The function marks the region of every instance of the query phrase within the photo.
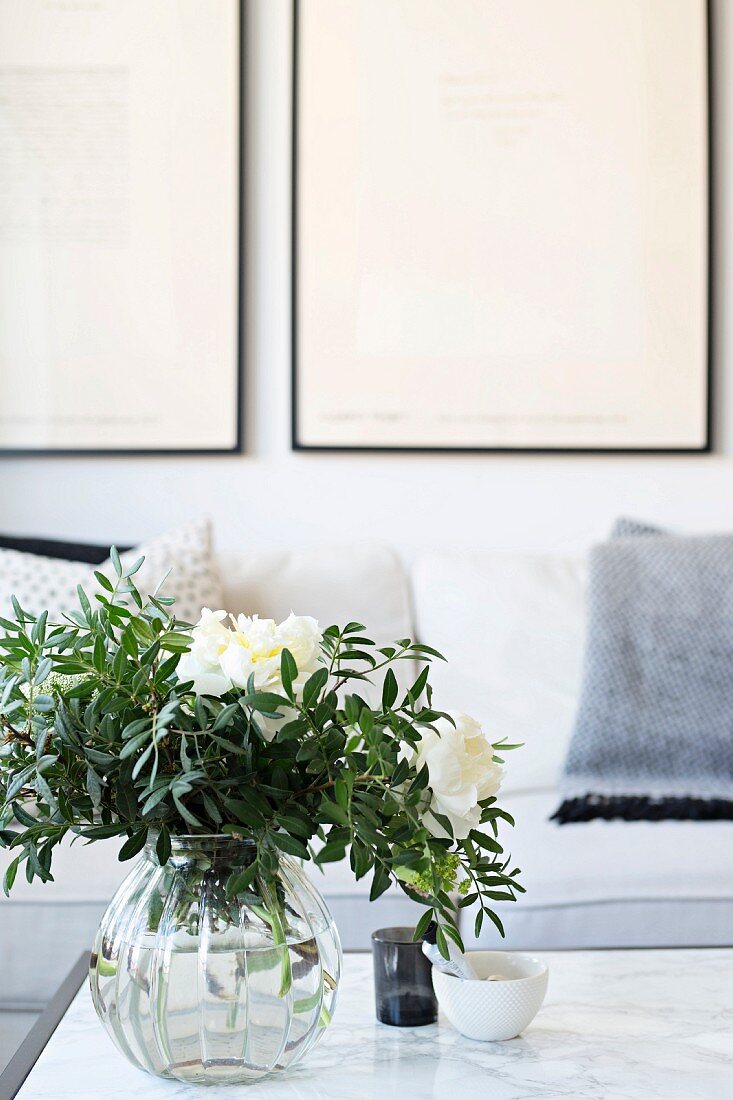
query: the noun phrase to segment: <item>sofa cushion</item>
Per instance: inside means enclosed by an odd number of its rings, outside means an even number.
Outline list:
[[[616,524],[611,541],[594,546],[590,554],[587,641],[578,715],[561,782],[563,802],[556,815],[559,822],[598,818],[733,818],[733,756],[731,739],[733,630],[733,535],[699,535],[682,537],[625,521]]]
[[[123,567],[130,568],[139,556],[144,556],[145,561],[135,576],[135,584],[145,594],[153,592],[170,571],[163,592],[176,596],[176,614],[183,619],[196,622],[203,606],[218,606],[222,598],[221,582],[213,550],[211,527],[207,520],[201,518],[154,537],[122,555]],[[64,560],[10,549],[0,549],[0,615],[13,618],[11,596],[16,596],[23,608],[35,615],[48,609],[52,620],[78,607],[77,586],[82,585],[89,595],[102,591],[91,566],[85,562]],[[110,560],[100,564],[100,571],[112,579],[115,574]]]
[[[503,738],[526,746],[507,755],[504,790],[524,790],[555,785],[574,724],[583,652],[586,569],[581,560],[558,557],[487,553],[460,555],[432,554],[417,558],[412,573],[414,612],[419,639],[441,650],[449,664],[436,663],[431,676],[437,706],[465,711],[480,721],[492,741]]]
[[[310,548],[264,554],[222,553],[219,560],[224,583],[224,606],[233,613],[255,614],[281,620],[291,613],[312,615],[324,626],[335,623],[342,625],[354,620],[364,623],[373,639],[381,644],[412,634],[408,580],[399,558],[389,548],[362,544],[353,546]]]
[[[647,821],[599,821],[561,826],[549,820],[558,795],[554,789],[510,794],[502,803],[515,818],[516,828],[504,827],[500,837],[513,865],[522,868],[520,880],[527,892],[515,903],[498,903],[497,909],[506,927],[508,947],[588,947],[733,943],[733,864],[720,858],[733,847],[733,822]],[[502,942],[488,926],[479,938],[484,947]],[[465,928],[473,944],[470,915]]]

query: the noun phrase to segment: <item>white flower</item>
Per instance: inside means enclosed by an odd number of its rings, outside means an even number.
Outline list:
[[[493,747],[475,719],[459,712],[451,712],[455,727],[443,718],[433,723],[439,732],[425,728],[415,751],[407,750],[407,754],[417,771],[427,764],[431,792],[430,807],[423,822],[433,836],[447,838],[446,832],[430,811],[450,819],[455,839],[463,839],[480,824],[481,810],[479,802],[496,794],[501,784],[502,769],[493,762]]]
[[[177,675],[180,681],[193,681],[193,691],[198,695],[220,696],[232,688],[231,679],[222,671],[220,659],[229,644],[231,633],[223,623],[228,614],[224,611],[213,611],[204,607],[199,621],[192,631],[192,646],[188,653],[183,655],[177,667]]]
[[[298,670],[293,686],[296,692],[301,691],[306,681],[320,666],[322,636],[317,621],[311,617],[290,615],[283,623],[276,624],[274,620],[240,615],[235,619],[231,617],[232,627],[225,625],[227,613],[203,608],[200,621],[192,631],[192,647],[179,663],[177,673],[181,681],[193,681],[194,694],[220,696],[235,687],[246,691],[252,676],[254,690],[281,693],[283,689],[281,677],[282,651],[287,648],[295,660]],[[282,707],[283,718],[269,718],[258,713],[257,722],[265,737],[270,741],[281,724],[293,716],[292,708]]]
[[[274,620],[240,615],[236,620],[235,629],[229,633],[229,643],[220,658],[221,669],[234,685],[245,689],[252,675],[255,689],[259,691],[282,691],[281,671],[281,652],[286,648],[291,652],[298,668],[298,674],[294,684],[295,690],[300,690],[308,678],[320,666],[321,634],[317,621],[310,617],[299,617],[292,614],[283,622],[277,625]]]
[[[307,679],[320,665],[322,635],[316,620],[307,616],[296,616],[291,612],[290,616],[278,625],[271,619],[261,619],[257,616],[238,616],[235,628],[230,634],[230,641],[220,660],[222,669],[236,687],[246,688],[252,676],[255,690],[282,693],[281,667],[282,651],[287,648],[295,660],[298,671],[292,686],[296,692],[301,691]],[[293,709],[282,706],[280,710],[282,718],[272,718],[258,713],[257,722],[264,737],[269,741],[274,737],[279,727],[294,717]]]
[[[307,680],[321,665],[321,653],[322,635],[317,620],[309,616],[297,616],[292,613],[277,627],[278,637],[282,648],[287,648],[294,658],[298,669],[298,674],[294,682],[294,689],[301,691]]]

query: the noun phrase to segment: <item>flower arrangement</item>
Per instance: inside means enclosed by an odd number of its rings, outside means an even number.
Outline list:
[[[292,615],[283,622],[205,610],[193,628],[175,619],[171,599],[155,593],[144,600],[133,581],[142,561],[125,571],[114,548],[115,579],[97,573],[100,590],[93,601],[79,588],[79,609],[57,624],[27,613],[14,601],[15,621],[0,618],[0,844],[15,853],[3,880],[8,893],[22,864],[28,879],[51,880],[54,849],[70,833],[90,841],[125,836],[118,858],[128,860],[152,840],[161,865],[169,860],[172,836],[230,834],[256,843],[256,858],[230,875],[225,891],[230,899],[252,891],[265,898],[281,852],[320,865],[347,857],[357,878],[371,874],[371,899],[377,898],[394,882],[425,907],[415,938],[435,919],[439,949],[447,956],[447,936],[461,947],[455,907],[476,906],[476,934],[487,916],[504,934],[492,903],[513,900],[521,889],[498,840],[498,821],[514,822],[495,800],[502,776],[500,750],[516,747],[490,741],[473,718],[436,709],[429,681],[430,664],[442,655],[407,638],[378,648],[358,622],[322,630],[314,619]],[[421,669],[405,690],[399,687],[395,667]]]

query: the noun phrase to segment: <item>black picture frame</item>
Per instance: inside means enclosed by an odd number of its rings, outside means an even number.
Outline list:
[[[292,451],[320,453],[448,454],[629,455],[702,455],[714,452],[714,410],[713,330],[714,268],[714,185],[715,171],[714,112],[713,21],[712,0],[704,0],[706,59],[707,153],[707,179],[706,183],[707,215],[706,249],[707,253],[707,324],[705,386],[705,439],[701,446],[648,447],[570,446],[474,446],[322,444],[305,443],[299,438],[298,345],[299,305],[298,294],[298,237],[299,75],[301,67],[299,53],[299,28],[301,0],[293,0],[292,25],[293,74],[292,78],[291,183],[291,445]]]
[[[86,448],[54,447],[0,447],[0,458],[51,457],[55,458],[76,457],[97,458],[135,456],[184,456],[199,457],[237,455],[243,453],[245,448],[244,429],[245,315],[245,204],[246,136],[246,0],[236,0],[239,27],[238,38],[239,42],[238,121],[239,150],[238,157],[238,220],[237,237],[238,277],[237,300],[237,327],[235,351],[236,377],[233,399],[236,403],[235,436],[233,446],[192,448],[174,447],[120,447],[108,448],[90,447]]]

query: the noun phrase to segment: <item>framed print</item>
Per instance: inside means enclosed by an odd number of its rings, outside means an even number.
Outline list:
[[[241,450],[241,227],[243,18],[241,0],[96,0],[92,3],[67,3],[62,0],[0,0],[0,450],[13,453],[215,453]]]
[[[703,0],[344,0],[295,0],[293,134],[293,447],[299,449],[664,452],[701,452],[710,449],[710,173],[709,10]]]

